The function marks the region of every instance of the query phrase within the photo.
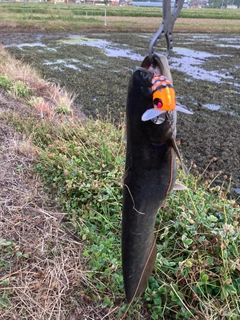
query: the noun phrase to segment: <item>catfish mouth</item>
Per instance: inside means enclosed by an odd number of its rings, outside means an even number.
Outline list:
[[[163,70],[164,68],[161,59],[160,60],[157,54],[156,56],[155,52],[152,56],[147,55],[144,59],[141,65],[141,67],[146,69],[147,70],[153,72],[151,73],[157,72],[159,74],[163,74]]]
[[[161,147],[165,145],[165,143],[153,143],[152,141],[151,145],[155,147]]]

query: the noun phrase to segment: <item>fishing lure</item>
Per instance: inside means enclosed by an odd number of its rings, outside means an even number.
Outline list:
[[[183,107],[176,103],[175,91],[173,85],[167,77],[154,73],[152,80],[152,92],[153,108],[146,110],[142,116],[142,121],[146,121],[151,120],[157,117],[166,112],[173,111],[178,111],[183,112],[188,114],[192,114],[192,112]],[[166,119],[162,116],[162,122],[158,122],[159,125],[161,123]]]

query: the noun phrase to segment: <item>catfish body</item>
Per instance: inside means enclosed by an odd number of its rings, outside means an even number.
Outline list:
[[[126,297],[129,302],[136,296],[142,293],[145,289],[148,278],[151,274],[156,256],[155,240],[154,235],[154,228],[156,217],[158,210],[166,198],[168,193],[172,190],[176,177],[176,158],[172,143],[174,136],[176,121],[176,111],[166,113],[166,119],[159,125],[150,120],[145,122],[140,120],[143,114],[147,109],[152,108],[152,89],[151,91],[153,73],[141,67],[134,71],[129,84],[126,113],[127,123],[127,146],[123,198],[122,233],[122,259],[124,283]]]

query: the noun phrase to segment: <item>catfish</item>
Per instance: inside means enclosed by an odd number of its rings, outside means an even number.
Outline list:
[[[156,240],[154,234],[154,228],[157,213],[168,195],[174,189],[177,173],[177,168],[176,157],[181,157],[176,144],[176,127],[177,113],[176,109],[169,111],[160,113],[159,116],[146,120],[143,115],[148,111],[153,109],[153,101],[152,82],[155,73],[167,75],[172,82],[171,74],[168,67],[166,58],[164,56],[160,57],[155,54],[151,59],[147,56],[142,63],[141,67],[137,67],[133,73],[129,83],[126,111],[126,143],[127,141],[123,194],[122,227],[122,262],[124,285],[127,301],[131,302],[134,297],[138,296],[145,291],[149,276],[151,275],[156,257]],[[186,113],[191,113],[184,109]]]

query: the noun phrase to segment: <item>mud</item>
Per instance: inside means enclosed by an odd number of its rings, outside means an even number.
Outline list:
[[[231,188],[232,194],[235,198],[239,197],[240,183],[240,145],[239,141],[240,123],[240,63],[239,36],[232,34],[174,34],[174,52],[169,61],[173,76],[178,101],[193,111],[193,116],[179,114],[178,121],[178,138],[183,155],[192,172],[199,173],[204,173],[204,178],[214,182],[211,186],[216,184]],[[113,33],[98,34],[42,33],[8,33],[0,34],[0,41],[17,58],[31,64],[38,69],[43,77],[59,83],[77,95],[75,102],[87,116],[95,117],[99,114],[109,118],[117,123],[125,110],[128,83],[132,70],[139,65],[142,59],[147,53],[148,46],[152,35],[147,34]],[[156,51],[161,52],[160,44]],[[166,44],[162,43],[163,49]]]

